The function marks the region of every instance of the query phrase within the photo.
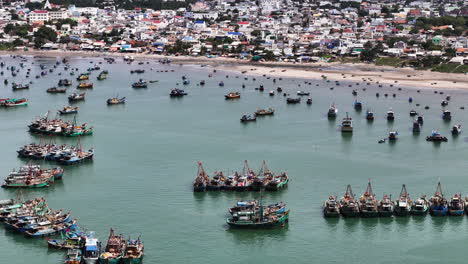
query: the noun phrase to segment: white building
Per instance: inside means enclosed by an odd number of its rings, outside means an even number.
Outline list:
[[[40,10],[37,10],[30,12],[28,15],[29,22],[33,23],[35,22],[39,22],[48,21],[49,19],[49,12],[47,11]]]

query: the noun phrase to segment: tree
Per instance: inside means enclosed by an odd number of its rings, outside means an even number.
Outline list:
[[[35,47],[38,48],[39,48],[47,42],[47,41],[56,42],[57,38],[57,33],[52,29],[48,27],[42,26],[44,27],[39,28],[37,32],[34,34],[35,40],[34,39]]]
[[[13,46],[17,47],[18,46],[23,46],[24,44],[24,42],[20,39],[16,39],[12,42]]]
[[[268,61],[272,61],[275,60],[275,57],[273,52],[269,50],[268,49],[265,53],[264,57],[263,58]]]
[[[29,2],[25,4],[25,8],[27,8],[31,10],[33,10],[42,9],[43,5],[41,2]]]

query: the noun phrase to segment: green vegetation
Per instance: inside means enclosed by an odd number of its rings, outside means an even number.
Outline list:
[[[375,64],[379,66],[389,66],[398,67],[402,67],[406,65],[408,61],[407,60],[396,57],[382,57],[376,59]]]
[[[448,73],[464,73],[468,72],[468,65],[452,64],[448,63],[444,63],[434,67],[431,69],[432,71]]]
[[[49,41],[54,42],[58,41],[57,40],[57,34],[53,29],[44,26],[40,28],[39,29],[34,35],[35,39],[34,38],[35,47],[38,48],[39,48],[47,42]]]
[[[13,36],[17,35],[18,36],[23,38],[27,36],[30,28],[30,26],[26,24],[22,25],[17,24],[13,24],[9,23],[10,24],[5,25],[4,30],[5,33],[10,35]]]

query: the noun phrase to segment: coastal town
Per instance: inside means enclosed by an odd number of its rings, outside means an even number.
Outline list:
[[[158,2],[161,9],[146,8],[136,2],[132,5],[110,1],[105,1],[81,7],[66,3],[56,4],[48,1],[26,1],[4,2],[0,14],[2,31],[0,48],[10,50],[29,50],[34,49],[49,50],[152,54],[214,58],[219,57],[234,58],[249,61],[273,61],[297,63],[322,62],[373,62],[379,65],[425,69],[442,72],[463,73],[468,72],[468,1],[428,2],[424,1],[299,1],[262,0],[256,1],[229,0],[187,2],[183,0]]]

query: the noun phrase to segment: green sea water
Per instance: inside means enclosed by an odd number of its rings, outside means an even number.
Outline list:
[[[440,178],[447,198],[459,191],[464,197],[468,190],[467,163],[468,149],[465,131],[457,138],[450,136],[450,128],[455,123],[468,124],[467,110],[459,110],[460,105],[467,107],[468,92],[447,90],[443,96],[427,89],[417,93],[417,88],[395,87],[348,83],[343,79],[340,86],[323,80],[293,79],[273,80],[258,75],[255,82],[252,77],[193,65],[161,65],[154,61],[143,65],[127,65],[120,60],[110,65],[98,58],[70,58],[70,64],[81,72],[101,61],[101,69],[109,69],[109,79],[96,81],[97,71],[90,76],[95,88],[87,91],[86,101],[74,104],[79,107],[78,122],[94,126],[95,134],[81,139],[82,148],[94,147],[96,152],[94,162],[67,167],[62,181],[46,189],[24,191],[27,198],[46,197],[50,208],[70,211],[84,229],[95,231],[104,244],[111,226],[118,233],[136,237],[140,235],[145,245],[145,263],[353,263],[465,263],[465,242],[468,238],[468,225],[466,217],[415,217],[372,219],[324,219],[321,212],[322,203],[330,195],[342,196],[347,184],[351,184],[355,193],[361,196],[369,178],[379,199],[386,193],[396,199],[404,183],[414,201],[421,194],[432,195]],[[263,194],[264,203],[286,202],[291,211],[289,225],[282,229],[253,231],[228,229],[226,224],[227,210],[237,199],[259,199],[259,193],[193,193],[191,187],[197,169],[196,162],[201,160],[207,172],[241,170],[244,159],[257,171],[263,159],[274,172],[286,171],[291,180],[288,188],[280,192]],[[1,175],[6,176],[10,170],[28,162],[17,157],[16,152],[22,145],[40,141],[41,137],[27,133],[27,123],[50,110],[53,117],[56,110],[68,105],[67,94],[46,94],[46,89],[56,85],[60,78],[77,78],[63,70],[63,65],[39,80],[33,77],[40,73],[39,63],[51,69],[59,58],[29,58],[25,67],[14,79],[4,67],[1,79],[26,83],[25,68],[31,68],[31,90],[12,92],[11,85],[0,84],[0,97],[25,97],[30,99],[30,106],[11,109],[0,109]],[[0,255],[5,263],[63,263],[64,252],[47,249],[45,239],[28,239],[0,228]],[[267,92],[277,87],[293,95],[299,90],[311,91],[313,105],[304,104],[287,105],[282,95],[269,96]],[[243,115],[268,106],[276,109],[275,116],[259,117],[255,123],[241,124],[238,119]],[[424,114],[425,121],[419,137],[411,133],[412,119],[408,113],[412,108]],[[354,134],[344,137],[339,131],[340,120],[347,111],[354,120]],[[169,98],[170,89],[182,85],[181,75],[186,75],[192,84],[183,87],[190,95],[177,99]],[[424,139],[436,128],[450,140],[437,146]],[[441,104],[448,92],[452,98],[447,108],[453,112],[452,122],[443,122]],[[396,144],[377,144],[378,140],[386,137],[391,129],[400,132]],[[140,78],[159,81],[144,89],[132,89],[130,84]],[[118,95],[127,97],[126,105],[106,106],[106,99]],[[339,118],[330,122],[325,115],[332,102],[339,108]],[[225,101],[224,93],[239,91],[242,95],[240,100]],[[376,119],[372,124],[364,120],[367,107],[374,111]],[[358,113],[352,108],[355,98],[364,102],[363,112]],[[0,193],[2,199],[16,196],[15,190],[3,189]],[[390,107],[395,111],[396,120],[389,124],[385,117]],[[18,68],[19,60],[2,56],[3,61]],[[57,143],[77,144],[74,138],[57,139]],[[146,69],[144,74],[130,74],[131,69]],[[263,93],[255,90],[261,83],[266,87]],[[359,89],[357,98],[351,94],[352,89]],[[206,86],[198,86],[199,80],[206,80]],[[220,81],[224,81],[225,87],[217,86]],[[413,97],[414,103],[408,103],[408,97]]]

